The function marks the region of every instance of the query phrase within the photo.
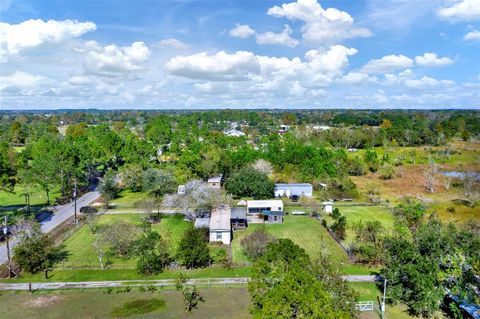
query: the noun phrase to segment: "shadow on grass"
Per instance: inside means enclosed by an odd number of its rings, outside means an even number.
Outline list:
[[[129,317],[129,316],[146,314],[152,312],[165,306],[165,301],[160,299],[139,299],[127,302],[126,302],[120,307],[114,308],[111,313],[112,316],[118,318]]]

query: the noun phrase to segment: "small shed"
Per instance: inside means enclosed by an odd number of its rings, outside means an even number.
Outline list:
[[[333,202],[329,201],[326,201],[322,203],[323,205],[323,209],[325,213],[331,214],[333,211]]]
[[[185,185],[179,185],[177,190],[177,194],[182,195],[184,195],[186,193],[186,189]]]
[[[283,223],[283,212],[281,211],[264,211],[262,213],[264,217],[264,221],[268,223]]]
[[[220,176],[217,176],[209,178],[207,182],[210,187],[215,188],[221,188],[221,186],[223,179],[223,175],[218,175]]]

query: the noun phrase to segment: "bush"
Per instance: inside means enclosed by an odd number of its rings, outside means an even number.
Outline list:
[[[380,171],[380,177],[385,180],[389,180],[395,177],[395,169],[392,165],[386,164],[385,164]]]
[[[245,237],[241,240],[241,244],[243,252],[250,260],[255,261],[265,253],[267,249],[268,244],[275,241],[275,237],[268,233],[265,228],[261,228],[254,231],[250,234]]]
[[[322,219],[322,223],[323,227],[328,228],[327,221],[324,219]]]
[[[208,241],[205,237],[204,231],[191,227],[184,234],[179,244],[177,256],[182,265],[186,266],[188,268],[195,268],[204,267],[208,265],[210,261],[209,249],[208,246]]]

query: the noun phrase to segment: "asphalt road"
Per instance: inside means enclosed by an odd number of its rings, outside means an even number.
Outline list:
[[[47,233],[51,231],[56,227],[66,220],[70,217],[74,215],[74,201],[65,205],[57,206],[55,211],[53,215],[45,220],[41,222],[41,228],[42,232]],[[101,195],[96,191],[92,191],[83,195],[77,199],[77,215],[80,207],[85,206],[96,200]],[[3,243],[0,247],[0,264],[7,262],[7,252],[6,245]],[[15,238],[10,240],[10,245],[11,251],[17,242]]]
[[[32,290],[45,289],[51,290],[60,289],[73,289],[94,288],[98,288],[134,286],[176,286],[176,279],[165,279],[163,280],[136,280],[114,281],[99,281],[77,282],[42,282],[32,283]],[[191,279],[187,282],[190,284],[203,285],[211,286],[212,285],[230,285],[245,284],[249,282],[250,277],[240,277],[236,278],[211,278]],[[350,275],[342,277],[347,281],[352,282],[373,282],[379,279],[378,277],[366,275]],[[29,283],[0,283],[0,291],[5,290],[29,290]]]

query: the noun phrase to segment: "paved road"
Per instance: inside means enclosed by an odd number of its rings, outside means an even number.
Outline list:
[[[67,204],[55,207],[57,208],[53,216],[41,222],[41,230],[45,233],[52,231],[52,230],[70,217],[74,215],[74,203],[72,202]],[[77,199],[77,214],[80,207],[85,206],[96,200],[101,195],[96,191],[92,191],[83,195]],[[7,262],[7,254],[6,245],[2,244],[0,247],[0,264]],[[10,248],[13,248],[17,242],[14,238],[10,242]]]
[[[177,280],[173,279],[166,279],[162,280],[136,280],[114,281],[99,281],[77,282],[54,282],[32,283],[32,290],[41,289],[55,290],[56,289],[73,289],[94,288],[98,288],[134,286],[175,286]],[[187,282],[190,284],[203,285],[211,286],[212,285],[240,285],[248,283],[250,279],[249,277],[240,277],[236,278],[211,278],[191,279]],[[29,290],[29,283],[0,283],[0,291],[5,290]],[[352,276],[344,276],[344,279],[351,282],[373,282],[379,279],[375,276],[359,275]]]

